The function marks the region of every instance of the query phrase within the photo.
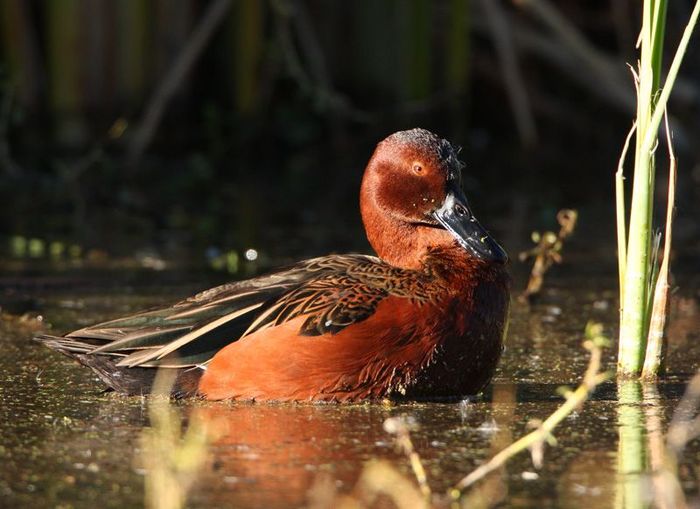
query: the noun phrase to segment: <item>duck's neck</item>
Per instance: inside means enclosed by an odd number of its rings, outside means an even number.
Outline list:
[[[469,282],[491,279],[493,275],[506,274],[505,265],[478,259],[471,255],[455,241],[452,245],[445,247],[440,247],[430,250],[423,260],[423,266],[427,270],[453,286],[460,287],[471,284]]]
[[[413,224],[397,220],[375,209],[367,207],[362,209],[362,215],[369,241],[378,256],[391,265],[402,268],[418,270],[423,268],[427,257],[437,250],[455,251],[453,256],[468,258],[468,253],[459,247],[451,234],[440,228],[423,225]]]

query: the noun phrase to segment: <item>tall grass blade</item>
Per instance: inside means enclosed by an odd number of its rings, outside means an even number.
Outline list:
[[[641,56],[639,68],[636,149],[627,254],[621,296],[621,319],[618,364],[618,374],[622,376],[638,376],[643,366],[651,312],[650,299],[650,282],[653,276],[650,262],[654,180],[654,151],[657,140],[659,126],[700,11],[700,0],[696,2],[673,59],[663,89],[657,94],[660,77],[662,48],[667,0],[645,0],[643,10],[643,22],[641,34]]]

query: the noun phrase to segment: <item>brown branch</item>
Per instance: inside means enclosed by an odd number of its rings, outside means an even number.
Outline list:
[[[14,101],[14,90],[8,86],[4,91],[4,96],[0,101],[0,172],[5,173],[8,177],[17,178],[25,174],[24,170],[15,160],[12,156],[8,135],[10,120],[13,111]]]
[[[624,66],[609,58],[592,45],[583,35],[577,27],[567,19],[547,0],[514,0],[515,4],[523,7],[534,15],[536,19],[550,30],[560,45],[568,49],[573,56],[591,72],[596,75],[598,79],[610,84],[610,91],[616,95],[617,100],[629,108],[633,107],[633,98],[626,89],[624,78]]]
[[[481,0],[481,5],[491,32],[494,46],[498,55],[501,70],[518,131],[523,145],[530,146],[537,141],[537,132],[534,118],[524,82],[520,69],[517,52],[511,36],[512,31],[507,18],[500,3],[492,0]]]
[[[277,0],[272,3],[273,11],[277,19],[277,36],[287,70],[294,79],[301,90],[313,98],[321,108],[359,123],[366,123],[372,121],[375,116],[352,105],[349,100],[334,89],[330,78],[322,49],[306,8],[302,2],[294,1]],[[308,73],[302,62],[303,55],[309,69]],[[299,40],[299,50],[295,43],[293,35]]]
[[[211,3],[200,21],[193,31],[187,43],[177,57],[174,64],[169,70],[150,99],[147,109],[135,131],[128,146],[127,165],[133,171],[137,166],[144,152],[150,144],[157,129],[167,106],[179,88],[215,32],[225,18],[231,4],[231,0],[216,0]]]

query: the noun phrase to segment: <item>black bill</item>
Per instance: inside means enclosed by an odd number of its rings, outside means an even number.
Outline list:
[[[441,207],[432,213],[433,217],[458,240],[461,245],[478,259],[500,263],[506,263],[509,259],[504,250],[479,223],[471,211],[466,198],[462,190],[454,186],[449,191]]]

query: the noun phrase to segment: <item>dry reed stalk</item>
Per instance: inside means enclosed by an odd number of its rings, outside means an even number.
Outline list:
[[[642,375],[643,379],[655,379],[661,367],[662,361],[664,329],[666,321],[669,285],[668,281],[672,236],[673,215],[675,204],[675,195],[677,172],[677,163],[672,144],[671,133],[668,122],[667,114],[665,120],[667,144],[669,155],[669,177],[664,247],[664,254],[655,286],[654,295]]]
[[[577,408],[585,402],[598,384],[610,378],[610,374],[599,372],[601,364],[602,348],[609,342],[602,334],[602,325],[589,323],[586,328],[586,340],[583,345],[591,354],[590,361],[582,382],[576,390],[565,394],[566,402],[539,425],[536,430],[530,433],[508,446],[485,463],[459,481],[449,492],[451,498],[456,501],[461,497],[464,490],[504,464],[512,457],[527,449],[536,450],[546,442],[553,443],[552,430]]]
[[[661,85],[661,69],[667,0],[645,0],[643,4],[642,29],[640,35],[641,54],[638,74],[635,74],[637,90],[637,132],[632,197],[630,209],[629,235],[627,239],[625,269],[622,295],[618,358],[618,377],[638,377],[644,365],[652,310],[651,283],[653,277],[652,246],[652,223],[654,184],[654,153],[657,143],[658,131],[681,64],[700,13],[700,0],[696,1],[673,58],[663,85]],[[651,359],[652,369],[657,360]]]

